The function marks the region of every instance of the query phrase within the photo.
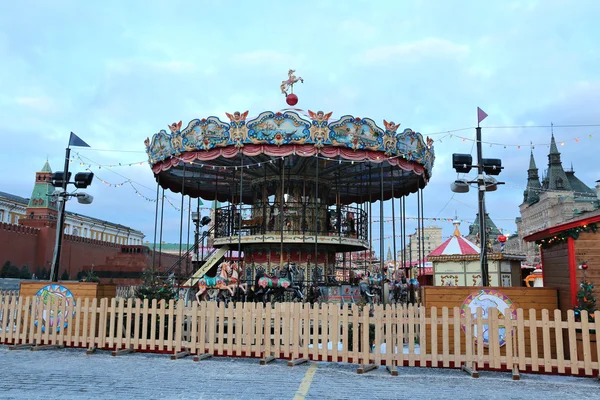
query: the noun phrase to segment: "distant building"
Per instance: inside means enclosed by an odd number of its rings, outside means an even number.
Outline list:
[[[0,192],[0,223],[16,224],[38,228],[55,222],[58,214],[56,199],[51,195],[55,189],[51,184],[52,171],[47,160],[41,171],[37,172],[31,198],[25,198],[12,194]],[[125,245],[139,245],[143,244],[144,233],[122,225],[75,213],[67,211],[65,219],[64,233],[69,235]]]
[[[519,208],[521,217],[516,219],[518,231],[518,238],[513,238],[518,244],[520,254],[525,254],[527,264],[536,265],[541,262],[539,250],[535,243],[527,243],[523,241],[523,237],[537,231],[561,224],[599,207],[599,197],[600,185],[596,186],[596,190],[592,189],[576,177],[572,165],[570,170],[564,170],[554,136],[552,134],[548,162],[548,168],[544,177],[540,180],[537,168],[532,151],[527,176],[527,186],[523,195],[523,201]],[[515,247],[513,239],[509,238],[510,245]]]
[[[421,258],[425,257],[442,243],[442,228],[435,226],[427,226],[429,227],[424,227],[422,236],[420,229],[416,229],[414,234],[409,235],[409,239],[405,249],[400,252],[399,260],[406,260],[407,263],[417,261]],[[420,253],[422,257],[418,257]]]
[[[119,284],[132,284],[139,283],[142,270],[151,267],[157,259],[156,268],[161,271],[174,264],[178,256],[166,254],[156,257],[152,250],[143,245],[144,233],[126,226],[67,211],[65,221],[61,261],[58,271],[58,278],[65,272],[74,280],[79,272],[92,269],[105,282],[110,280]],[[27,266],[30,272],[43,271],[50,272],[56,240],[57,218],[58,212],[57,203],[53,194],[55,189],[51,184],[52,171],[47,161],[40,172],[36,172],[34,185],[30,199],[0,191],[0,265],[8,261],[19,267]]]
[[[485,223],[487,234],[488,247],[494,247],[498,242],[498,237],[503,235],[496,225],[490,217],[488,213],[485,213]],[[480,246],[479,231],[479,213],[477,213],[475,218],[474,223],[469,226],[469,232],[467,236],[467,239],[474,242],[478,246]]]

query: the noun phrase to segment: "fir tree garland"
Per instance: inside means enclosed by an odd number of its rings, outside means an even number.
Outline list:
[[[547,248],[558,243],[566,242],[569,238],[578,239],[581,233],[584,232],[588,233],[589,232],[595,233],[598,231],[598,227],[596,223],[592,223],[581,226],[569,229],[556,234],[552,237],[539,240],[535,241],[537,245],[542,248]]]

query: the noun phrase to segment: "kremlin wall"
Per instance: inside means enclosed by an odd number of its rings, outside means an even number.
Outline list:
[[[141,282],[140,278],[143,270],[152,267],[153,250],[143,245],[143,233],[122,225],[74,213],[67,212],[61,254],[61,263],[58,273],[59,279],[66,271],[71,280],[76,279],[78,272],[92,270],[105,283],[110,281],[119,285],[135,285]],[[54,188],[50,183],[52,172],[47,161],[41,171],[36,173],[36,178],[31,198],[25,198],[0,191],[0,266],[8,261],[19,268],[27,266],[30,272],[45,269],[50,272],[56,238],[57,214],[56,203],[49,194],[53,193]],[[155,266],[161,271],[168,269],[178,260],[178,255],[157,252],[155,256]]]

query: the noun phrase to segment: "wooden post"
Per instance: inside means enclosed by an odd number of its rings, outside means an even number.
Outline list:
[[[461,369],[467,373],[473,378],[479,378],[479,374],[477,370],[476,369],[476,363],[474,362],[469,364],[471,364],[471,366],[464,364],[462,365]]]
[[[186,350],[182,350],[182,351],[174,353],[174,354],[170,356],[171,360],[176,360],[180,358],[186,357],[190,355],[190,352]]]
[[[121,355],[135,352],[135,350],[131,347],[129,348],[119,349],[112,352],[111,353],[112,356],[117,356]]]
[[[212,357],[212,354],[204,353],[200,354],[199,354],[195,356],[194,355],[193,361],[196,362],[207,359]]]

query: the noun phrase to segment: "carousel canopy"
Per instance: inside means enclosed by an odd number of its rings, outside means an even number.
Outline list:
[[[458,227],[460,223],[459,221],[454,221],[455,229],[453,236],[444,242],[430,253],[428,257],[445,256],[477,255],[480,254],[480,248],[476,245],[461,235]]]
[[[159,185],[172,191],[209,200],[238,201],[241,193],[243,202],[251,204],[258,185],[270,195],[279,180],[285,180],[297,186],[300,180],[310,190],[332,189],[326,199],[327,203],[360,203],[403,196],[423,188],[431,177],[434,159],[433,141],[410,129],[398,130],[400,124],[384,121],[384,128],[379,127],[372,119],[344,116],[336,121],[329,122],[331,113],[309,111],[307,116],[294,111],[276,112],[266,111],[251,119],[247,117],[248,112],[227,114],[231,122],[227,123],[216,117],[191,120],[184,129],[181,122],[169,126],[170,133],[162,130],[145,141],[149,162]]]

